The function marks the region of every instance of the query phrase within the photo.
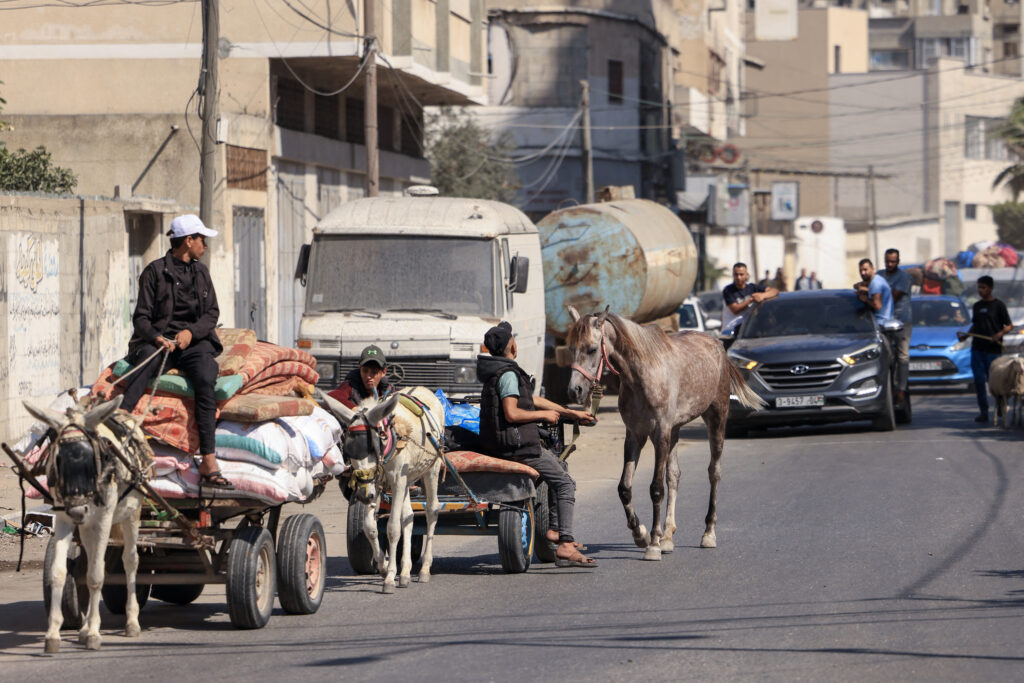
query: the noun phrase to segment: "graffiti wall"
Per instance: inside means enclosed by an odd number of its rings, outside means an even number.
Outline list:
[[[43,400],[47,403],[61,390],[60,381],[61,359],[60,355],[61,323],[59,241],[55,236],[17,232],[8,235],[7,266],[7,351],[9,388],[19,396],[35,402]]]

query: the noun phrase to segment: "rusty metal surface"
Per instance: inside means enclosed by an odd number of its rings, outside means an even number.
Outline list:
[[[545,301],[548,331],[558,338],[564,337],[572,322],[565,306],[572,304],[582,313],[598,312],[608,305],[613,312],[641,323],[667,315],[677,309],[692,289],[697,271],[697,251],[686,225],[667,208],[649,200],[632,199],[571,207],[553,212],[537,223],[541,238],[545,285]]]

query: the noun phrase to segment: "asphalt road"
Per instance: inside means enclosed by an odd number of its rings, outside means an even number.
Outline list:
[[[695,440],[683,450],[676,551],[659,562],[645,562],[631,541],[615,491],[623,432],[615,411],[602,410],[602,424],[588,431],[570,462],[578,484],[577,533],[600,563],[598,570],[570,570],[535,564],[526,574],[505,575],[499,566],[496,538],[439,537],[431,583],[380,595],[378,578],[352,575],[344,552],[344,502],[334,489],[312,507],[327,526],[330,559],[327,595],[317,615],[289,616],[277,609],[266,629],[235,631],[225,612],[222,588],[211,588],[191,607],[175,607],[152,600],[141,613],[143,636],[130,640],[118,634],[123,620],[103,613],[104,649],[88,653],[66,632],[63,652],[54,657],[42,656],[43,615],[39,571],[0,574],[0,680],[122,679],[333,680],[636,680],[1024,680],[1024,474],[1021,429],[1003,431],[974,425],[973,395],[918,396],[913,425],[888,434],[872,433],[862,425],[777,430],[727,442],[719,501],[718,549],[699,549],[707,498],[707,448],[700,425],[685,428],[683,437]],[[651,451],[645,454],[634,495],[649,526]]]

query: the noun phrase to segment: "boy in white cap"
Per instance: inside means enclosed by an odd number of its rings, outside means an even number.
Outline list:
[[[217,299],[209,270],[200,260],[207,248],[206,239],[217,236],[217,231],[207,228],[196,215],[176,216],[168,233],[171,247],[165,255],[147,265],[140,276],[138,299],[133,317],[134,331],[129,343],[128,362],[134,365],[141,363],[159,348],[171,350],[164,369],[178,368],[189,379],[194,391],[194,403],[199,436],[201,486],[209,488],[233,488],[220,471],[215,458],[216,405],[214,391],[218,368],[215,358],[223,349],[215,330],[219,316]],[[149,382],[159,370],[161,358],[158,354],[128,379],[121,407],[132,411],[144,393]]]

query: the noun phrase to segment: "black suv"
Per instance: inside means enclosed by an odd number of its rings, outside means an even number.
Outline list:
[[[909,395],[903,406],[894,406],[893,367],[895,360],[887,335],[876,323],[873,312],[860,301],[852,290],[804,290],[782,294],[755,307],[745,317],[728,352],[729,361],[742,370],[749,384],[767,403],[761,411],[745,408],[734,399],[731,404],[727,430],[731,436],[743,436],[749,427],[759,426],[807,424],[855,420],[871,420],[875,429],[885,431],[894,430],[896,422],[910,422]]]

